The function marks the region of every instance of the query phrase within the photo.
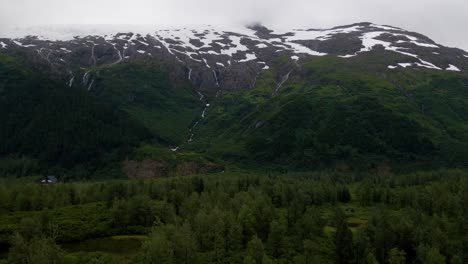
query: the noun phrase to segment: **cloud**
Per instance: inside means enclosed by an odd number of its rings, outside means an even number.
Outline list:
[[[278,27],[289,28],[325,28],[345,24],[366,21],[397,26],[424,34],[443,44],[451,46],[457,46],[468,50],[468,35],[465,30],[468,23],[468,1],[462,0],[391,0],[325,0],[195,0],[41,0],[0,0],[0,30],[16,25],[69,24],[123,24],[232,24],[260,22]]]

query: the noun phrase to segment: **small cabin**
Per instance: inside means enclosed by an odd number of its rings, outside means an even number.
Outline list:
[[[53,176],[45,176],[41,181],[42,184],[54,184],[58,182],[58,181],[57,177]]]

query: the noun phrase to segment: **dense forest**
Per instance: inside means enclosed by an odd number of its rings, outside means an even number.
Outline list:
[[[187,177],[150,180],[61,183],[53,185],[39,185],[29,178],[4,180],[0,186],[0,244],[3,250],[1,263],[257,263],[392,263],[466,263],[468,246],[468,173],[462,170],[441,170],[398,175],[379,172],[371,174],[324,172],[287,174],[234,172]]]

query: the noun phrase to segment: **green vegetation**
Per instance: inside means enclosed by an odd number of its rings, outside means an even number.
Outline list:
[[[167,64],[143,61],[137,61],[111,67],[94,68],[91,75],[97,88],[90,94],[79,89],[66,87],[58,82],[50,80],[27,68],[11,57],[0,54],[0,110],[5,114],[0,117],[2,128],[0,132],[0,175],[13,177],[44,174],[60,175],[61,180],[93,178],[114,178],[123,177],[121,161],[127,158],[136,160],[151,159],[167,162],[173,167],[182,162],[189,161],[203,164],[207,162],[204,158],[192,153],[176,156],[168,150],[169,146],[178,145],[187,139],[189,127],[201,110],[197,94],[187,81],[170,81],[171,65]]]
[[[454,167],[467,165],[468,134],[468,77],[462,74],[425,70],[390,70],[380,67],[371,67],[373,60],[384,60],[392,57],[380,57],[377,53],[358,57],[352,61],[327,57],[311,59],[294,68],[288,80],[277,93],[273,94],[278,78],[278,66],[261,74],[254,89],[228,92],[213,104],[207,119],[198,127],[196,143],[187,149],[200,150],[206,155],[218,156],[228,160],[258,166],[258,161],[264,166],[272,166],[288,170],[307,170],[339,166],[357,170],[372,168],[383,164],[398,169],[411,169],[426,167]]]
[[[129,62],[112,66],[104,66],[93,70],[91,74],[96,76],[95,89],[91,89],[93,94],[130,114],[133,118],[146,127],[163,142],[167,144],[177,145],[187,140],[189,126],[197,117],[201,111],[202,104],[200,102],[196,91],[188,80],[181,80],[171,75],[175,68],[174,64],[158,62],[153,60],[142,60]]]
[[[466,251],[468,208],[468,176],[465,170],[442,170],[398,175],[377,174],[373,175],[326,172],[283,174],[234,173],[139,181],[112,181],[60,184],[46,186],[15,180],[3,181],[0,190],[0,245],[4,246],[5,263],[54,263],[308,263],[463,263],[467,261]]]
[[[151,134],[145,127],[131,119],[126,113],[116,109],[109,104],[88,95],[84,90],[68,89],[63,85],[39,75],[25,68],[10,57],[0,54],[0,108],[1,114],[0,145],[0,175],[24,176],[36,173],[55,173],[75,178],[85,178],[99,170],[109,177],[117,177],[122,173],[114,170],[114,163],[124,158],[125,154],[142,141],[151,138]]]
[[[225,167],[238,167],[257,170],[304,171],[337,168],[344,171],[368,171],[385,167],[397,172],[430,169],[466,167],[468,154],[468,77],[463,73],[415,69],[391,70],[381,66],[395,63],[401,58],[392,53],[369,52],[353,59],[345,60],[328,56],[306,60],[294,65],[287,56],[281,56],[270,62],[271,68],[258,76],[255,87],[249,90],[225,91],[217,98],[208,97],[211,105],[206,117],[196,126],[194,142],[186,143],[191,125],[198,119],[202,105],[190,81],[179,78],[181,69],[169,61],[135,60],[110,66],[95,67],[88,74],[94,83],[89,92],[67,87],[33,72],[11,57],[0,55],[0,109],[4,114],[0,119],[3,128],[0,132],[0,174],[10,176],[54,174],[63,180],[90,178],[112,178],[144,174],[146,167],[158,167],[163,172],[147,173],[167,176],[182,175],[221,170]],[[275,93],[278,82],[292,69],[289,80]],[[168,150],[180,146],[178,154]]]

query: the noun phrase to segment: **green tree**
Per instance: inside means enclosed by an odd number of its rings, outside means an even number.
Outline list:
[[[243,264],[257,264],[257,263],[253,257],[249,255],[246,255],[244,258]]]
[[[335,220],[337,223],[337,229],[335,235],[335,244],[336,264],[343,264],[352,263],[354,258],[353,245],[353,235],[347,224],[346,219],[343,212],[340,209],[335,215]]]
[[[311,264],[314,254],[314,247],[315,249],[314,243],[312,240],[306,239],[308,240],[304,240],[303,244],[305,259],[305,264]]]
[[[150,264],[171,264],[175,263],[173,247],[171,243],[168,239],[166,235],[160,228],[156,228],[150,235],[149,239],[144,242],[142,246],[142,252],[143,263]]]
[[[286,224],[276,220],[272,222],[271,221],[270,229],[270,233],[268,237],[268,245],[270,249],[271,255],[276,258],[280,257],[285,251],[286,249],[286,240],[285,240],[287,233],[287,229]]]
[[[379,264],[379,263],[376,258],[372,252],[368,253],[367,255],[364,263],[367,264]]]
[[[226,251],[237,251],[241,250],[243,246],[242,241],[243,237],[242,232],[242,226],[233,218],[228,218],[228,223],[227,228],[228,228],[227,232],[225,246],[226,244]]]
[[[125,200],[115,199],[110,210],[113,225],[119,227],[124,227],[128,224],[129,220],[128,204]]]
[[[246,250],[246,255],[251,257],[255,262],[257,264],[261,264],[265,254],[264,247],[262,242],[255,234],[249,242],[248,242]]]
[[[182,227],[175,227],[168,230],[170,234],[171,239],[174,252],[174,256],[176,263],[181,263],[185,264],[194,263],[196,255],[197,248],[197,244],[191,229],[190,225],[187,221]]]
[[[445,258],[444,256],[440,254],[439,250],[435,248],[431,248],[428,252],[426,258],[426,264],[444,264],[446,263]]]
[[[396,248],[393,248],[389,251],[388,256],[388,263],[391,264],[404,264],[406,260],[406,256],[405,252]]]
[[[8,257],[8,264],[58,264],[65,263],[64,253],[61,248],[57,245],[55,243],[51,238],[39,237],[24,238],[20,234],[16,234],[13,239],[12,246],[10,249]]]

